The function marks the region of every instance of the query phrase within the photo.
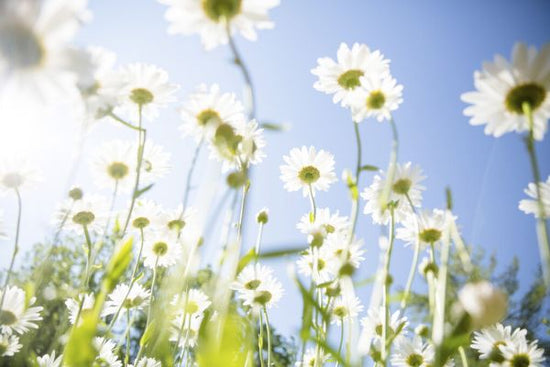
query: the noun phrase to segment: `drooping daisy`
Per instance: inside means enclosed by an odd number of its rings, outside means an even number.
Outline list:
[[[190,95],[179,112],[184,123],[180,127],[184,136],[193,136],[198,141],[207,138],[211,138],[219,125],[223,124],[227,124],[231,126],[235,126],[245,121],[243,106],[233,93],[221,93],[219,85],[214,84],[209,87],[202,83],[198,88],[196,92]]]
[[[360,78],[361,86],[348,102],[351,108],[353,120],[357,123],[361,122],[367,118],[374,117],[380,122],[391,119],[391,112],[397,109],[403,100],[402,97],[403,86],[397,83],[395,79],[388,75],[384,77],[372,77],[364,76]]]
[[[16,354],[23,346],[19,343],[19,337],[12,335],[0,333],[0,357],[10,357]]]
[[[306,277],[310,277],[318,284],[328,282],[334,278],[336,269],[338,268],[338,259],[334,258],[330,248],[325,245],[318,247],[314,247],[310,246],[301,257],[297,260],[298,272]]]
[[[360,264],[364,259],[363,255],[365,251],[363,249],[363,243],[361,239],[355,239],[350,240],[349,233],[341,232],[336,232],[328,235],[325,245],[334,258],[338,260],[337,262],[340,267],[345,264],[349,264],[355,268],[358,268]]]
[[[540,217],[539,204],[537,200],[537,188],[535,183],[529,183],[528,187],[523,191],[532,199],[524,199],[520,201],[519,205],[519,209],[528,214],[533,214],[536,218]],[[545,182],[540,182],[539,187],[541,194],[542,201],[545,218],[550,218],[550,175]]]
[[[273,275],[273,271],[268,267],[257,264],[253,265],[248,265],[239,275],[236,282],[231,287],[237,291],[237,298],[243,301],[243,304],[250,307],[256,312],[262,309],[263,307],[270,308],[277,304],[283,293],[283,289],[281,284]]]
[[[544,349],[538,347],[537,341],[528,342],[527,340],[523,339],[500,346],[500,350],[505,360],[502,366],[509,367],[541,367],[546,366],[544,354]]]
[[[339,325],[349,320],[353,320],[364,308],[360,301],[358,297],[342,295],[335,300],[331,310],[331,314],[332,318],[331,323],[335,323]]]
[[[485,359],[495,363],[500,363],[504,362],[504,358],[500,349],[500,347],[513,343],[517,343],[522,340],[525,340],[527,331],[524,329],[517,328],[512,333],[512,327],[503,325],[499,323],[475,332],[474,333],[474,337],[472,341],[471,348],[477,350],[480,356],[480,359]]]
[[[153,183],[166,176],[171,171],[171,163],[170,165],[171,154],[165,150],[163,146],[156,144],[153,141],[149,140],[145,143],[143,154],[143,160],[141,169],[140,182],[143,185]],[[133,145],[133,150],[135,153],[133,156],[137,157],[137,153],[138,149],[137,145]]]
[[[396,223],[400,223],[406,218],[410,216],[413,211],[410,204],[417,208],[420,207],[422,199],[422,191],[426,189],[421,183],[425,178],[419,166],[413,166],[411,162],[403,164],[396,164],[394,173],[393,182],[388,183],[389,179],[386,173],[382,172],[381,175],[376,175],[373,180],[372,184],[364,190],[361,196],[366,202],[364,213],[372,216],[373,223],[388,225],[391,218],[391,214],[389,208],[382,208],[381,201],[386,187],[389,183],[390,187],[387,203],[393,201],[397,203],[394,208],[394,219]]]
[[[359,341],[359,352],[364,355],[368,354],[372,348],[377,349],[378,342],[380,341],[383,334],[383,319],[385,316],[385,311],[383,307],[372,307],[367,312],[367,316],[361,319],[362,332]],[[400,311],[395,311],[390,317],[388,328],[388,332],[389,336],[393,336],[397,333],[399,335],[403,335],[406,333],[405,329],[408,324],[407,318],[401,315]]]
[[[508,307],[508,301],[506,293],[486,281],[481,281],[473,283],[468,283],[458,292],[458,298],[461,308],[470,316],[473,328],[477,328],[486,327],[494,324],[498,322],[506,316]]]
[[[47,104],[61,100],[78,96],[76,85],[77,78],[74,70],[80,60],[76,55],[77,51],[70,48],[70,43],[79,27],[81,22],[89,18],[89,13],[86,8],[87,1],[83,0],[73,1],[58,1],[54,0],[34,1],[7,0],[0,3],[0,100],[8,97],[7,103],[14,102],[20,105],[28,105],[29,101]]]
[[[49,354],[44,355],[40,357],[37,357],[38,366],[41,367],[61,367],[61,364],[63,359],[63,355],[59,355],[56,359],[56,353],[54,350],[51,355]]]
[[[169,34],[179,34],[188,35],[196,33],[200,34],[202,43],[207,50],[212,49],[219,45],[228,43],[227,26],[231,34],[239,33],[247,39],[253,41],[257,38],[256,29],[271,29],[274,25],[268,16],[268,11],[279,5],[280,0],[204,0],[200,1],[194,0],[158,0],[169,7],[165,14],[165,18],[170,24],[168,30]]]
[[[284,188],[289,191],[297,191],[302,189],[304,196],[308,196],[310,188],[313,196],[317,190],[323,191],[327,191],[330,185],[337,180],[334,170],[334,159],[332,154],[322,150],[317,151],[313,146],[307,147],[304,146],[300,148],[295,148],[290,151],[288,156],[283,156],[286,165],[280,166],[281,175],[280,178],[285,183]]]
[[[418,219],[413,215],[408,215],[402,223],[403,227],[397,229],[396,233],[396,237],[404,241],[408,245],[414,245],[418,239],[420,245],[426,245],[438,243],[441,239],[444,231],[448,222],[445,211],[438,209],[434,209],[433,211],[423,210],[418,213]]]
[[[317,348],[308,348],[305,353],[303,360],[295,363],[295,367],[303,367],[320,366],[324,366],[330,359],[330,355],[325,353],[321,350],[318,354]]]
[[[40,176],[37,170],[28,159],[21,157],[10,157],[0,161],[0,192],[5,191],[17,190],[19,191],[31,188],[37,184],[40,180]]]
[[[297,229],[304,234],[311,237],[309,240],[310,244],[316,238],[321,237],[324,239],[328,234],[348,231],[350,224],[347,217],[340,216],[338,211],[331,214],[329,208],[321,208],[317,210],[315,220],[312,222],[308,213],[301,217],[300,221],[297,225]]]
[[[77,299],[70,298],[65,301],[65,304],[68,309],[69,313],[69,320],[72,325],[74,325],[76,321],[77,316],[80,311],[80,318],[87,310],[91,310],[93,307],[95,302],[95,298],[93,292],[88,294],[79,294]],[[82,302],[82,308],[79,307]]]
[[[161,212],[161,207],[157,204],[150,200],[139,200],[135,203],[130,222],[132,227],[141,230],[147,228],[158,220]]]
[[[99,352],[95,360],[95,364],[108,366],[113,367],[122,367],[122,363],[119,359],[116,352],[116,343],[112,340],[101,337],[95,337],[93,340],[93,344],[94,348]]]
[[[394,352],[391,358],[391,362],[393,366],[427,367],[432,366],[435,354],[433,346],[431,344],[423,342],[421,337],[415,335],[414,338],[410,339],[406,337],[400,337],[396,339],[395,344]]]
[[[41,306],[31,307],[37,299],[34,296],[27,301],[25,292],[21,289],[15,286],[8,286],[4,294],[3,290],[0,290],[0,299],[3,299],[3,303],[0,308],[0,332],[3,334],[11,334],[14,332],[21,335],[32,329],[37,329],[38,327],[36,322],[42,320],[40,313],[43,309]]]
[[[133,155],[132,143],[120,140],[111,141],[103,143],[95,153],[92,159],[92,175],[95,185],[101,188],[113,190],[116,185],[118,191],[125,193],[130,192],[133,188],[135,177],[135,164],[137,155]]]
[[[384,58],[379,50],[371,51],[367,45],[354,43],[351,49],[346,43],[341,43],[337,53],[337,59],[336,61],[329,57],[324,57],[317,60],[318,66],[310,71],[319,78],[314,84],[314,88],[319,91],[329,94],[334,94],[333,99],[333,103],[339,103],[350,99],[351,96],[358,91],[361,84],[360,78],[365,75],[369,75],[379,78],[389,73],[389,60]]]
[[[145,234],[146,239],[143,250],[144,265],[149,268],[153,269],[157,266],[162,267],[168,267],[172,266],[181,260],[182,248],[181,244],[175,234],[165,231],[156,231]]]
[[[150,294],[150,290],[146,289],[138,283],[134,283],[129,291],[129,286],[126,284],[118,284],[112,293],[110,293],[104,307],[102,314],[103,317],[115,314],[122,304],[120,312],[121,317],[126,312],[132,310],[140,310],[144,308],[149,304]]]
[[[137,63],[127,65],[118,71],[118,80],[114,82],[119,84],[119,106],[115,108],[115,112],[128,117],[136,124],[139,119],[139,109],[144,118],[151,120],[155,119],[159,113],[159,109],[176,100],[174,93],[180,88],[176,85],[169,82],[168,73],[162,69],[154,65]]]
[[[518,43],[514,46],[511,63],[500,55],[496,55],[493,62],[483,63],[483,70],[474,72],[474,83],[477,90],[462,94],[461,99],[465,102],[471,104],[464,111],[465,115],[471,117],[470,124],[475,125],[485,125],[485,134],[499,137],[506,133],[514,131],[520,133],[529,131],[529,123],[523,107],[526,103],[532,112],[534,127],[534,139],[542,140],[547,129],[547,123],[550,116],[550,44],[544,45],[539,53],[534,46],[529,47],[522,43]]]
[[[54,217],[55,224],[58,228],[64,219],[68,216],[63,228],[68,231],[72,231],[78,234],[82,234],[85,226],[90,233],[99,233],[103,230],[107,220],[107,211],[108,206],[107,201],[104,197],[97,195],[85,195],[79,200],[67,200],[60,205]]]

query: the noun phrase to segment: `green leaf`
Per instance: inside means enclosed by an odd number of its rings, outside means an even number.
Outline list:
[[[264,122],[260,124],[260,127],[266,130],[272,131],[276,131],[281,132],[287,131],[291,128],[287,125],[289,124],[283,124],[268,122]]]
[[[103,281],[106,287],[108,292],[112,291],[116,285],[119,279],[124,273],[131,261],[133,256],[132,250],[133,246],[133,239],[131,236],[127,241],[119,245],[110,261],[108,265],[107,270],[104,281]]]
[[[71,367],[86,367],[91,366],[95,359],[98,352],[93,345],[93,338],[96,332],[96,327],[98,320],[93,313],[88,314],[83,314],[81,317],[80,325],[73,328],[64,352],[64,366]]]
[[[134,197],[136,199],[138,198],[151,189],[154,185],[153,183],[152,183],[140,189],[135,192]]]
[[[271,251],[267,251],[259,254],[259,258],[265,259],[270,258],[277,258],[292,255],[300,254],[304,249],[303,245],[302,247],[297,247],[278,250]]]
[[[362,171],[378,171],[380,170],[377,166],[371,165],[364,165],[359,169]]]
[[[255,258],[257,257],[254,248],[252,248],[240,259],[238,264],[237,271],[237,275]]]

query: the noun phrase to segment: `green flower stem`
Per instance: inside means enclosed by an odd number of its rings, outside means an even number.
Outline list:
[[[158,259],[158,255],[153,270],[153,277],[151,286],[151,290],[149,304],[147,318],[145,330],[148,327],[151,321],[152,310],[153,306],[153,302],[155,298],[154,296],[154,292],[157,278],[158,263],[159,257]]]
[[[418,236],[415,241],[413,258],[406,285],[401,302],[401,307],[402,313],[406,308],[407,304],[416,272],[416,267],[417,269],[420,250],[420,244]],[[417,229],[418,234],[419,232],[419,218],[415,208],[410,197],[407,192],[406,196],[407,200],[415,218]]]
[[[260,311],[259,318],[259,327],[258,346],[258,357],[260,362],[260,366],[262,367],[264,366],[263,353],[263,323],[262,314]]]
[[[448,265],[450,248],[450,229],[447,227],[443,233],[440,261],[441,265],[438,274],[436,283],[435,308],[432,333],[432,340],[435,344],[436,349],[435,362],[436,365],[443,365],[445,361],[441,361],[441,348],[444,336],[445,311],[446,301]],[[451,212],[447,209],[446,216],[452,216]]]
[[[429,313],[431,319],[434,315],[435,301],[435,283],[436,279],[435,275],[433,271],[428,271],[426,275],[427,277],[429,297]],[[430,261],[435,264],[435,246],[433,242],[430,245]]]
[[[396,166],[397,162],[399,143],[398,134],[395,122],[394,121],[392,116],[390,119],[390,123],[392,130],[392,148],[390,156],[390,161],[386,179],[386,183],[382,191],[380,199],[381,207],[384,212],[389,204],[389,199],[394,179]]]
[[[469,367],[468,360],[464,349],[461,345],[458,349],[460,355],[462,366],[463,367]]]
[[[259,223],[259,228],[254,250],[254,263],[257,264],[259,258],[260,252],[260,248],[263,234],[264,224],[265,223]]]
[[[340,317],[341,324],[341,328],[340,332],[339,341],[338,351],[337,351],[339,356],[341,355],[342,347],[343,347],[344,331],[344,321],[343,317]],[[335,367],[338,367],[339,365],[339,361],[336,361]]]
[[[310,221],[313,222],[315,221],[316,217],[316,213],[317,209],[312,186],[309,183],[308,188],[309,196],[311,208],[310,217]]]
[[[85,236],[87,249],[87,256],[86,267],[85,278],[83,286],[83,291],[86,291],[88,286],[91,271],[92,263],[92,255],[93,247],[91,239],[87,225],[83,225],[83,231]]]
[[[546,215],[540,187],[541,179],[538,162],[536,154],[534,134],[534,123],[532,109],[528,102],[524,102],[522,105],[523,111],[528,120],[529,128],[529,135],[525,138],[526,145],[530,160],[531,167],[536,188],[538,209],[537,226],[537,234],[540,254],[545,283],[548,288],[550,285],[550,244],[546,220]]]
[[[242,240],[242,230],[245,212],[246,204],[246,200],[249,189],[249,184],[245,184],[243,187],[242,192],[240,209],[239,218],[237,225],[237,244],[240,249],[240,245]],[[237,255],[238,257],[238,253],[241,251],[237,251]]]
[[[16,228],[14,246],[10,263],[6,276],[4,283],[2,294],[0,301],[0,311],[4,305],[4,301],[8,285],[9,285],[10,276],[12,272],[15,261],[16,256],[19,250],[19,239],[21,223],[22,209],[22,201],[20,193],[18,189],[14,189],[16,195],[18,208]]]
[[[124,361],[124,365],[127,366],[129,361],[130,353],[130,343],[131,345],[130,335],[131,327],[133,323],[133,318],[134,317],[130,318],[130,311],[129,309],[126,316],[127,326],[124,334],[126,341],[125,352]]]
[[[351,222],[352,226],[351,226],[349,242],[351,243],[353,239],[355,232],[358,218],[359,204],[359,196],[358,192],[360,183],[360,179],[362,163],[362,146],[358,123],[352,121],[354,128],[356,143],[357,155],[354,188],[352,207]]]
[[[115,184],[112,195],[110,205],[106,223],[104,229],[103,233],[104,237],[108,237],[108,231],[115,205],[116,199],[118,193],[119,181],[115,179]]]
[[[390,318],[389,305],[389,290],[390,282],[389,278],[390,274],[390,263],[393,247],[395,236],[395,219],[393,203],[390,207],[390,216],[389,243],[385,258],[383,277],[383,300],[382,300],[384,312],[382,334],[381,359],[384,366],[387,364],[388,350],[389,345],[387,345],[388,337],[388,330]]]
[[[106,333],[109,333],[112,329],[120,313],[124,303],[128,297],[131,290],[137,279],[136,276],[137,270],[139,266],[143,248],[144,244],[144,232],[142,228],[140,228],[140,246],[136,260],[132,272],[128,289],[121,304],[118,307],[115,313],[108,326]]]
[[[180,216],[180,220],[182,219],[186,208],[187,208],[188,201],[191,188],[191,183],[193,175],[201,148],[203,144],[203,139],[201,139],[195,148],[189,169],[187,173],[185,189],[182,201],[182,210]]]
[[[270,324],[267,309],[264,305],[263,310],[265,317],[266,332],[267,334],[268,351],[267,356],[268,354],[268,362],[266,366],[271,367],[272,349],[271,332],[270,328]]]

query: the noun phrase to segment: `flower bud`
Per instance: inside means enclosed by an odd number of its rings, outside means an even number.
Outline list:
[[[477,329],[489,326],[501,320],[507,314],[507,297],[505,293],[495,287],[490,283],[486,281],[482,281],[477,283],[467,283],[458,294],[459,301],[464,311],[471,317],[474,329]]]
[[[258,213],[256,219],[259,224],[265,224],[267,223],[269,218],[268,213],[268,209],[264,208]]]
[[[83,195],[83,190],[78,187],[74,187],[69,191],[68,195],[70,198],[76,201],[82,199]]]

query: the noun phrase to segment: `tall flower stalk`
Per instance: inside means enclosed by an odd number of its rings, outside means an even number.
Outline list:
[[[0,300],[0,311],[4,305],[5,296],[7,292],[8,287],[11,274],[12,273],[16,257],[19,250],[19,238],[21,227],[22,205],[22,201],[20,193],[18,188],[13,188],[16,195],[18,211],[17,212],[17,217],[15,234],[14,245],[11,258],[9,267],[6,276],[2,290],[2,296]]]

